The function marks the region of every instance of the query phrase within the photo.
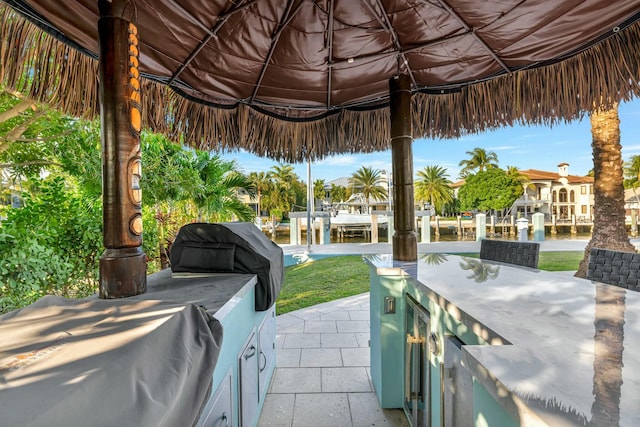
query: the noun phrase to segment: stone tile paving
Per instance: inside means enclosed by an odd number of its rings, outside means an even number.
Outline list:
[[[365,293],[281,315],[276,318],[277,340],[276,369],[262,411],[258,426],[306,427],[369,426],[391,426],[404,427],[410,425],[401,409],[385,410],[380,408],[370,379],[369,326],[369,294]]]

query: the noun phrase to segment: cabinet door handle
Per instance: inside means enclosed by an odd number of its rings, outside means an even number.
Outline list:
[[[260,351],[261,359],[263,359],[264,363],[265,364],[261,367],[259,369],[260,372],[263,372],[267,365],[267,358],[264,352]]]
[[[253,345],[252,345],[249,350],[252,352],[244,355],[245,360],[247,360],[252,357],[255,356],[256,352],[256,347]]]

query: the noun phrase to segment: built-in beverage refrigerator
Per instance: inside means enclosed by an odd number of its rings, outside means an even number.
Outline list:
[[[429,312],[410,296],[406,294],[405,329],[406,333],[404,379],[404,409],[412,427],[460,427],[473,425],[473,381],[471,373],[465,368],[462,354],[463,341],[454,336],[444,335],[444,346],[438,334],[431,331],[431,320]],[[440,363],[434,363],[435,369],[431,369],[432,358],[437,356]],[[431,408],[434,401],[437,407]],[[430,396],[432,391],[438,395]]]
[[[404,409],[410,422],[413,427],[430,427],[430,402],[429,389],[430,379],[429,360],[429,347],[430,317],[428,312],[423,308],[411,297],[407,295],[405,326],[406,337],[405,356],[405,367],[404,372],[405,376]]]

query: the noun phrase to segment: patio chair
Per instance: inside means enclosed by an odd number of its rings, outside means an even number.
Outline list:
[[[636,291],[640,291],[640,254],[631,252],[623,252],[598,248],[591,249],[587,272],[587,279],[620,287]]]
[[[533,268],[538,268],[540,243],[532,242],[521,242],[501,240],[491,240],[481,239],[480,258],[482,259],[495,261],[522,266]]]

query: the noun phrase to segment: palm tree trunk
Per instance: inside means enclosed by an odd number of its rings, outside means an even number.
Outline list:
[[[589,257],[592,247],[631,252],[635,252],[635,247],[630,243],[625,223],[623,175],[623,165],[621,151],[618,107],[616,103],[610,108],[601,107],[591,112],[592,147],[594,167],[594,224],[592,237],[586,247],[584,256],[575,275],[577,277],[586,277]]]
[[[261,216],[261,191],[258,191],[257,197],[258,201],[258,207],[257,205],[258,210],[257,215],[259,219]]]
[[[596,285],[594,351],[594,369],[593,392],[594,400],[591,410],[592,417],[588,425],[602,427],[615,427],[620,426],[620,404],[621,396],[624,342],[625,290],[613,288],[603,285]]]

